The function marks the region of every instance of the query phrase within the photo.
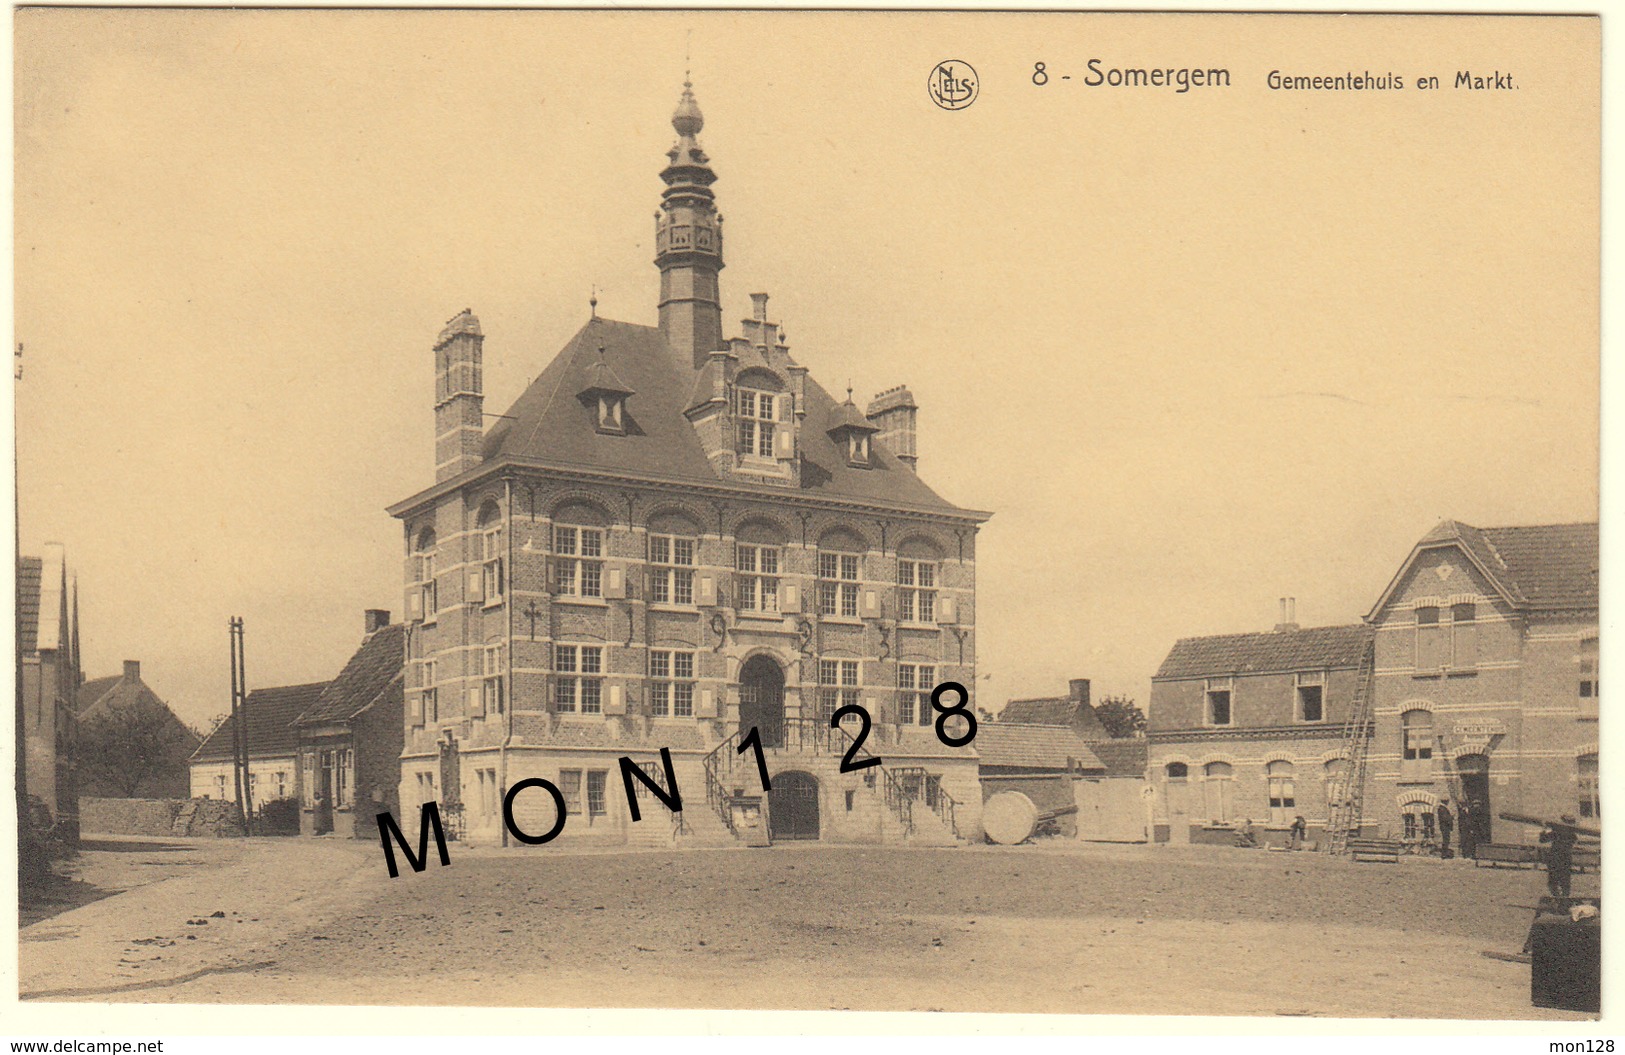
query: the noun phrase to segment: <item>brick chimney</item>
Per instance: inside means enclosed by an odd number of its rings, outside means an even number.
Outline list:
[[[141,677],[141,665],[139,660],[125,660],[123,663],[124,673],[123,677],[126,682],[136,683],[140,681]]]
[[[1086,678],[1075,678],[1069,680],[1069,698],[1075,704],[1090,705],[1091,695],[1091,680]]]
[[[1274,628],[1275,632],[1289,632],[1301,629],[1296,620],[1295,605],[1295,597],[1283,597],[1279,599],[1280,607],[1280,620]]]
[[[391,613],[387,610],[369,609],[364,611],[364,633],[368,636],[388,626],[390,622]]]
[[[916,419],[918,408],[910,391],[904,386],[898,386],[878,394],[868,407],[865,416],[880,430],[873,438],[895,457],[913,468],[917,467]]]
[[[436,481],[454,477],[480,464],[484,436],[482,362],[483,337],[477,317],[467,308],[448,322],[438,337],[434,349],[436,370],[435,419]]]

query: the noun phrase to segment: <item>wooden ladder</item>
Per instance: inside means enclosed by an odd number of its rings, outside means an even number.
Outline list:
[[[1367,642],[1358,670],[1354,701],[1342,734],[1342,754],[1346,761],[1340,778],[1336,783],[1328,820],[1328,852],[1335,854],[1348,853],[1350,839],[1359,837],[1362,819],[1368,760],[1374,721],[1374,638]]]

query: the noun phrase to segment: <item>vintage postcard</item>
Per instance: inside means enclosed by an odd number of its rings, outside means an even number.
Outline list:
[[[1510,1019],[1575,1036],[1601,1009],[1599,492],[1602,28],[1599,17],[816,11],[20,9],[14,10],[17,765],[20,1020],[69,1037],[127,1006],[192,1005],[215,1030],[324,1030],[324,1017],[233,1023],[227,1004],[1439,1020],[1479,1033]]]

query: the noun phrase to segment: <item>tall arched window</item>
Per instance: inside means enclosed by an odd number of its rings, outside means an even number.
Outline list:
[[[1234,820],[1233,797],[1233,767],[1227,762],[1210,762],[1204,768],[1204,791],[1209,821],[1215,824],[1228,824]]]
[[[1296,813],[1294,767],[1290,761],[1278,760],[1268,764],[1266,771],[1268,786],[1269,825],[1285,826],[1291,823]]]
[[[1329,808],[1336,805],[1343,790],[1342,783],[1349,764],[1347,758],[1334,758],[1324,763],[1322,769],[1325,792],[1325,799]]]
[[[502,518],[500,509],[495,501],[487,501],[482,505],[477,520],[481,569],[482,598],[485,604],[499,603],[503,598],[505,578],[504,573],[504,554]]]
[[[1598,763],[1598,757],[1595,753],[1577,757],[1577,766],[1579,813],[1582,818],[1600,819],[1600,789]]]
[[[1434,726],[1432,712],[1417,709],[1405,712],[1402,717],[1403,739],[1403,758],[1407,761],[1416,761],[1432,759]]]
[[[416,603],[412,614],[426,621],[433,620],[439,609],[436,568],[436,536],[432,528],[424,528],[417,537],[412,560]]]

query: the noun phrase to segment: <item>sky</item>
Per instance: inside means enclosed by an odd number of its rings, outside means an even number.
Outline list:
[[[851,382],[860,400],[901,382],[917,396],[921,477],[952,502],[993,513],[978,548],[979,704],[1061,693],[1072,676],[1145,702],[1155,669],[1177,637],[1270,629],[1287,594],[1305,626],[1359,620],[1417,540],[1444,517],[1484,526],[1597,518],[1599,43],[1594,20],[1193,16],[26,10],[15,12],[16,336],[26,347],[15,397],[22,548],[61,541],[79,581],[86,675],[114,674],[130,658],[183,719],[201,725],[229,708],[228,618],[244,616],[250,687],[331,679],[361,640],[364,608],[402,609],[401,528],[383,509],[433,482],[431,343],[447,318],[472,307],[484,327],[487,410],[503,411],[588,317],[591,289],[605,318],[654,323],[653,213],[685,68],[691,70],[728,233],[724,318],[749,315],[748,293],[765,290],[799,360],[832,392]],[[1228,90],[1098,89],[1081,84],[1093,57],[1103,66],[1228,68]],[[1270,72],[1402,74],[1405,92],[1274,92],[1264,85]],[[939,110],[925,90],[933,65],[953,57],[975,66],[981,92],[965,110]],[[1457,69],[1514,70],[1516,90],[1451,90]],[[1443,91],[1409,88],[1424,73],[1440,75]]]

